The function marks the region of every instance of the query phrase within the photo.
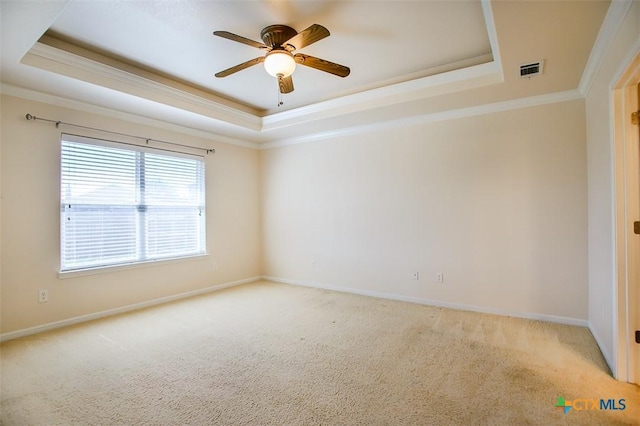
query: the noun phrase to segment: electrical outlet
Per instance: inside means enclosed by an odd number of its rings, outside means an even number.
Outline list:
[[[415,271],[417,272],[414,272],[412,276],[413,278],[413,280],[419,280],[419,271]]]
[[[436,273],[435,277],[436,283],[443,283],[444,281],[444,277],[442,272],[438,272],[440,273]]]
[[[39,303],[49,302],[48,301],[48,290],[44,289],[43,290],[39,290],[38,295],[38,299]]]
[[[218,263],[214,261],[212,264],[212,269],[213,271],[217,271],[218,269]]]
[[[316,260],[312,260],[311,265],[312,269],[315,270],[316,270],[318,265],[317,266],[317,262]]]

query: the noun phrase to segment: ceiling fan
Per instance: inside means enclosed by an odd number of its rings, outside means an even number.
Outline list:
[[[214,31],[214,35],[251,46],[265,51],[266,55],[255,58],[214,74],[219,78],[225,77],[262,62],[268,74],[277,77],[280,93],[289,93],[294,90],[293,81],[291,75],[295,70],[296,64],[300,64],[342,77],[347,77],[351,73],[348,67],[322,59],[300,53],[293,54],[294,51],[298,50],[329,36],[329,31],[321,25],[314,24],[299,33],[294,29],[285,25],[271,25],[264,28],[261,32],[262,43],[225,31]]]

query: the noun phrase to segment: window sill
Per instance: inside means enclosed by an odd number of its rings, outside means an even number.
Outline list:
[[[107,266],[92,268],[81,269],[66,271],[62,271],[58,272],[58,279],[64,279],[92,275],[114,272],[132,269],[144,268],[153,266],[170,264],[175,263],[180,263],[205,260],[209,258],[209,254],[202,254],[200,255],[188,256],[184,257],[167,259],[152,260],[141,262]]]

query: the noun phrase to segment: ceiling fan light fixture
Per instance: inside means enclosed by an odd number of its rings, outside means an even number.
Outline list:
[[[291,53],[285,50],[273,50],[267,54],[264,61],[264,66],[267,73],[274,77],[282,76],[283,77],[288,77],[295,71],[296,65],[295,59]]]

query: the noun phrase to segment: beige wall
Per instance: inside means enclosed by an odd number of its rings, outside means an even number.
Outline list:
[[[574,101],[357,135],[262,151],[241,148],[106,117],[4,96],[2,102],[2,333],[112,309],[260,275],[360,291],[481,308],[500,312],[581,320],[587,319],[586,164],[584,102]],[[62,279],[58,279],[59,255],[59,129],[48,123],[25,121],[25,113],[155,138],[217,148],[216,154],[207,155],[208,247],[211,255],[204,259]],[[49,289],[49,303],[36,302],[38,289]],[[434,284],[436,272],[445,273],[445,284]],[[411,279],[414,271],[420,271],[419,281]]]
[[[262,151],[264,276],[355,291],[442,302],[516,314],[554,316],[584,321],[587,317],[587,216],[585,120],[584,101],[578,100],[456,120],[405,127]],[[434,274],[444,272],[445,284],[434,284]],[[420,271],[419,281],[411,279],[414,271]]]
[[[257,151],[96,115],[2,95],[1,164],[2,201],[1,286],[1,332],[4,333],[148,301],[260,275],[260,268],[259,155]],[[61,130],[49,123],[28,121],[24,117],[27,112],[42,117],[164,140],[215,148],[218,152],[206,156],[207,238],[209,256],[201,260],[193,260],[63,279],[58,279],[59,257],[59,141]],[[50,302],[38,304],[37,295],[39,289],[49,289]],[[65,128],[66,132],[86,134],[83,130]],[[217,262],[218,270],[214,271],[213,262]]]
[[[612,153],[613,149],[611,114],[612,89],[626,60],[632,59],[628,56],[636,51],[640,45],[640,2],[634,1],[612,45],[608,47],[607,53],[588,93],[586,99],[588,159],[588,177],[589,253],[589,321],[591,329],[615,374],[615,359],[614,318],[616,305],[614,288],[615,284],[614,258],[613,163]]]
[[[581,320],[587,319],[586,264],[586,166],[584,102],[574,101],[395,129],[261,151],[239,148],[101,116],[4,96],[2,102],[2,333],[112,309],[260,275],[372,293],[478,307],[499,312],[541,315]],[[156,138],[216,148],[218,153],[207,156],[208,246],[211,255],[205,259],[62,279],[58,279],[59,255],[58,214],[59,130],[49,124],[24,120],[25,113]],[[36,302],[38,289],[50,290],[50,302],[42,304]],[[434,284],[436,272],[445,273],[445,284]],[[420,271],[419,281],[411,279],[414,271]]]

